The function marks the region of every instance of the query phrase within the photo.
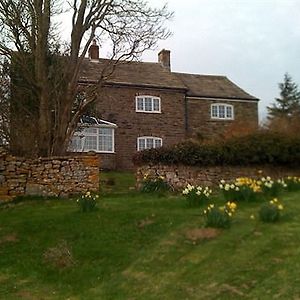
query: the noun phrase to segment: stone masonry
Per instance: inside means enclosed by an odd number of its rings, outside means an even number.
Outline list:
[[[3,201],[8,201],[12,199],[16,196],[25,195],[56,196],[62,197],[77,194],[84,193],[88,191],[96,192],[99,188],[99,158],[94,154],[82,156],[53,157],[47,158],[31,159],[16,157],[9,154],[0,148],[0,203]]]
[[[300,169],[292,169],[280,167],[264,166],[263,167],[259,166],[244,167],[240,166],[224,166],[202,167],[197,167],[178,165],[145,165],[138,168],[136,174],[138,189],[145,177],[150,178],[156,178],[159,176],[163,176],[168,183],[176,190],[182,190],[188,184],[204,186],[214,186],[219,184],[222,179],[229,181],[233,180],[239,177],[246,177],[257,178],[263,176],[270,176],[276,179],[289,176],[300,176]]]

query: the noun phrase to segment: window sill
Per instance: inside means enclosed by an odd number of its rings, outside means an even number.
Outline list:
[[[154,114],[161,114],[161,111],[142,111],[136,110],[137,113],[141,113]]]

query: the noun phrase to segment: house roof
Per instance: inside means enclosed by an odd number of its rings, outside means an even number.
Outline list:
[[[108,84],[115,84],[129,86],[136,86],[169,89],[180,89],[186,92],[187,96],[194,97],[217,98],[226,99],[249,100],[257,101],[258,99],[249,94],[243,90],[224,76],[202,75],[170,72],[159,63],[129,61],[120,61],[106,82]],[[110,60],[106,59],[100,59],[95,62],[88,59],[85,59],[83,63],[80,75],[80,82],[96,82],[107,65],[109,64]]]
[[[108,77],[107,83],[125,85],[129,85],[161,88],[178,89],[182,89],[186,90],[186,87],[180,79],[175,76],[170,72],[163,67],[160,63],[141,62],[131,61],[120,61],[117,65],[113,73]],[[88,81],[95,81],[100,75],[103,69],[109,64],[110,60],[106,59],[101,59],[96,62],[85,59],[81,70],[80,79],[81,82]]]
[[[188,90],[187,92],[187,96],[196,97],[218,98],[233,99],[258,100],[258,99],[249,94],[235,84],[226,77],[225,76],[203,75],[192,74],[180,73],[174,73],[177,77],[181,79],[183,83],[187,86]]]

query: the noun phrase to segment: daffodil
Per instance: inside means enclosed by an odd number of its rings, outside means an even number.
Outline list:
[[[283,205],[281,204],[279,204],[278,207],[279,210],[283,210]]]

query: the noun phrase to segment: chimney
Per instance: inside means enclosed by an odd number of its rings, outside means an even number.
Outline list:
[[[92,61],[98,61],[99,59],[99,46],[97,44],[96,40],[94,39],[92,44],[89,49],[88,54],[89,52],[89,59]]]
[[[161,50],[158,54],[158,62],[165,68],[169,71],[171,71],[170,58],[170,50],[166,50],[165,49]]]

